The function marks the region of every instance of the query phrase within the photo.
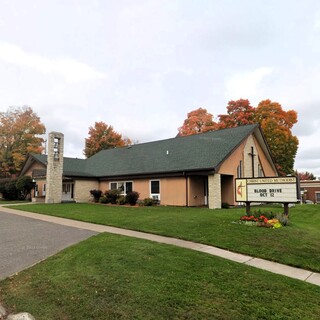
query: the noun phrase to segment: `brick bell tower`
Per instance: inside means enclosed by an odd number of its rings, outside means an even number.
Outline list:
[[[46,190],[45,203],[61,203],[62,199],[62,186],[63,164],[64,134],[57,132],[49,132],[48,143],[47,167],[46,178]]]

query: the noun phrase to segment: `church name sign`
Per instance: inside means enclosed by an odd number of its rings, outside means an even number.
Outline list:
[[[268,178],[240,178],[236,179],[236,188],[235,193],[237,202],[270,202],[289,203],[293,203],[298,202],[298,186],[296,177],[272,177]]]

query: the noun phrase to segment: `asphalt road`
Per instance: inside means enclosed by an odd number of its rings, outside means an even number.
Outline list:
[[[0,208],[0,280],[23,270],[71,245],[75,244],[92,236],[98,233],[92,231],[75,228],[29,218],[5,212],[5,208]]]

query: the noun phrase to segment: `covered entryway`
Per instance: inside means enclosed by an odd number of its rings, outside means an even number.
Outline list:
[[[234,177],[231,175],[221,175],[221,200],[222,204],[233,205],[234,205]]]
[[[62,202],[65,202],[74,201],[74,183],[72,182],[63,182],[62,189]]]
[[[188,179],[189,183],[188,184],[188,206],[204,206],[208,205],[208,179],[206,175],[201,175],[197,176],[190,176]]]
[[[212,209],[221,208],[223,204],[234,205],[234,175],[222,175],[216,173],[216,174],[208,176],[209,194],[209,208]]]

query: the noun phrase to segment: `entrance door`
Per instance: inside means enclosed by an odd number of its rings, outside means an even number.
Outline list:
[[[63,183],[62,194],[62,201],[72,201],[74,196],[73,193],[74,188],[74,184],[72,183]]]

